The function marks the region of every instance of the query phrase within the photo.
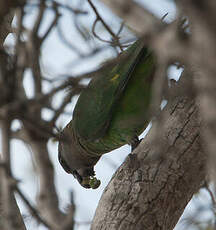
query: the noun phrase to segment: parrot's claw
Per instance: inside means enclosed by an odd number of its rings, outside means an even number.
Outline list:
[[[140,139],[136,136],[132,139],[131,144],[131,152],[133,152],[140,143],[141,142],[143,138],[139,140]]]

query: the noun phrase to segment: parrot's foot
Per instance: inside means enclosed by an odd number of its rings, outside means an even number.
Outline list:
[[[130,144],[131,144],[131,152],[133,152],[142,140],[142,139],[139,140],[138,136],[135,136],[132,140]]]

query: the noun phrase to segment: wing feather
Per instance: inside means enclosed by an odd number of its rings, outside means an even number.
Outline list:
[[[147,49],[143,47],[142,43],[139,41],[137,41],[125,51],[124,50],[123,55],[127,55],[126,58],[122,58],[118,64],[113,68],[109,71],[104,72],[99,76],[94,77],[90,82],[86,89],[80,95],[74,110],[73,121],[75,131],[77,135],[87,140],[95,140],[103,136],[109,126],[110,122],[112,118],[112,112],[115,107],[117,102],[123,91],[136,65],[140,59],[144,55],[148,55]]]

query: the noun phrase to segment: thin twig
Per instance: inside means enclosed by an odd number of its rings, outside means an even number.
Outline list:
[[[96,15],[96,16],[101,22],[106,29],[110,34],[112,37],[116,37],[116,35],[111,29],[105,22],[102,17],[101,17],[99,13],[94,5],[91,0],[88,0],[88,2],[92,8]]]
[[[95,31],[97,22],[101,21],[97,18],[96,18],[93,24],[92,29],[92,34],[99,40],[103,42],[110,43],[112,43],[108,40],[106,40],[101,38],[97,35]]]
[[[35,34],[34,35],[38,33],[39,28],[43,18],[44,14],[46,8],[45,1],[40,1],[39,10],[39,12],[36,19],[35,23],[31,32],[33,33],[31,34]]]
[[[41,44],[47,37],[51,31],[57,23],[60,16],[60,15],[58,11],[57,5],[54,1],[53,3],[53,9],[55,13],[55,17],[45,33],[41,38],[40,40]]]
[[[116,35],[116,36],[120,37],[119,36],[122,31],[124,27],[124,22],[122,22],[118,31]]]
[[[63,32],[59,23],[57,25],[57,30],[60,40],[69,48],[75,52],[78,56],[82,58],[86,56],[85,54],[81,52],[79,48],[78,48],[70,42],[68,41],[66,37],[65,37]]]
[[[122,52],[123,50],[123,49],[119,41],[119,39],[118,35],[116,35],[103,19],[100,15],[98,11],[94,5],[91,0],[88,0],[88,2],[93,10],[96,16],[96,18],[93,29],[95,29],[95,24],[96,26],[97,21],[101,21],[102,24],[112,37],[112,41],[109,43],[112,44],[114,46],[119,46]],[[96,34],[94,30],[92,30],[92,33],[95,35]],[[100,37],[96,35],[96,37],[100,39],[101,41],[101,38]]]
[[[204,186],[208,192],[211,198],[212,204],[214,208],[214,212],[216,215],[215,210],[216,212],[216,201],[213,193],[209,187],[208,183],[206,182],[208,181],[205,181]]]
[[[164,20],[168,14],[169,13],[167,13],[163,15],[161,19],[161,21],[165,21]]]

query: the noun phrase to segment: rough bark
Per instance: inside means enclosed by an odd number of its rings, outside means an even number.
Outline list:
[[[198,191],[205,177],[205,164],[206,158],[201,144],[200,135],[200,128],[201,122],[197,106],[192,95],[185,94],[173,98],[164,110],[162,115],[164,119],[158,136],[158,126],[153,122],[153,127],[132,155],[131,153],[124,163],[118,170],[105,190],[97,208],[91,229],[94,230],[103,230],[107,229],[112,230],[146,229],[151,230],[163,229],[166,230],[173,229],[183,212],[185,207],[192,197],[194,193]],[[185,88],[185,81],[182,81],[178,87]]]

